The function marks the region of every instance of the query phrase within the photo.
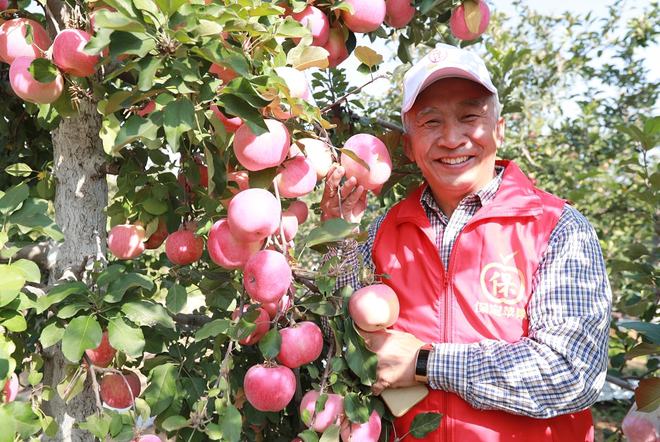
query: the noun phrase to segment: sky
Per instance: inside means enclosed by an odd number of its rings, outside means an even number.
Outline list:
[[[522,2],[540,13],[551,15],[561,15],[567,11],[576,14],[585,14],[591,11],[596,16],[606,17],[608,11],[607,6],[612,4],[615,0],[526,0]],[[660,44],[646,50],[645,56],[651,79],[660,80]],[[353,85],[361,85],[368,81],[369,77],[355,72],[360,62],[352,55],[342,66],[347,69],[349,82]],[[388,93],[390,85],[388,79],[381,79],[363,89],[364,92],[375,96],[379,96]],[[486,0],[492,10],[502,11],[511,16],[514,11],[510,0]],[[377,42],[372,43],[365,37],[362,41],[358,39],[358,45],[369,46],[382,54],[388,51],[384,44]],[[393,63],[386,63],[382,66],[386,72],[396,68],[397,62]],[[635,0],[628,0],[627,4],[632,7],[630,13],[634,14]]]

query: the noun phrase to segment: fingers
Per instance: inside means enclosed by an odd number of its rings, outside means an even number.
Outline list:
[[[377,382],[372,385],[371,389],[373,394],[377,396],[379,396],[385,389],[390,388],[391,384],[385,380],[379,379]]]
[[[340,182],[345,173],[344,168],[337,164],[333,164],[328,172],[326,176],[324,193],[322,198],[323,200],[332,198],[336,197]]]

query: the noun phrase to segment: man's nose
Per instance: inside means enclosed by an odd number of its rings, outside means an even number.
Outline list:
[[[446,124],[442,127],[438,142],[438,144],[442,147],[450,149],[454,149],[463,146],[467,142],[468,138],[465,133],[461,126],[457,124]]]

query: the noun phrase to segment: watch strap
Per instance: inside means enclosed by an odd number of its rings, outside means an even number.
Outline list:
[[[431,352],[433,348],[432,344],[427,344],[419,348],[417,355],[415,365],[415,380],[424,384],[428,383],[428,362]]]

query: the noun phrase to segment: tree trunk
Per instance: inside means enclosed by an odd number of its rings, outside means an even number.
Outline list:
[[[55,209],[55,221],[64,234],[64,241],[59,249],[55,266],[50,275],[49,285],[72,272],[79,280],[87,262],[94,260],[99,253],[105,255],[106,229],[107,184],[105,174],[99,172],[105,162],[104,154],[99,134],[101,119],[93,102],[85,100],[80,103],[78,115],[63,120],[52,133],[54,156],[54,175],[56,180]],[[67,404],[54,391],[52,399],[44,407],[47,414],[53,417],[61,428],[53,441],[82,441],[93,440],[92,434],[74,428],[74,423],[85,421],[86,417],[94,413],[96,405],[89,377],[83,391]],[[44,383],[55,387],[63,377],[66,361],[59,347],[55,345],[45,359],[44,374]]]

